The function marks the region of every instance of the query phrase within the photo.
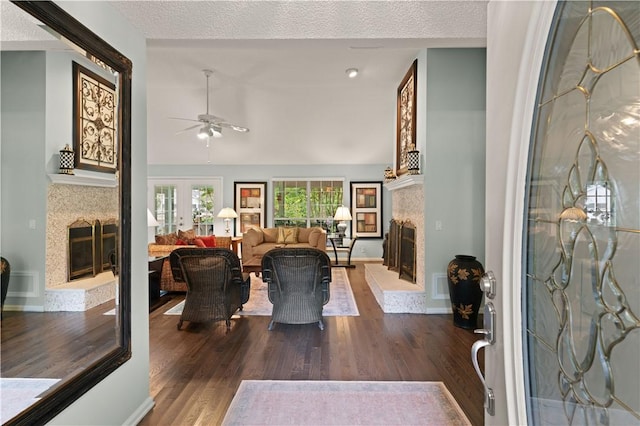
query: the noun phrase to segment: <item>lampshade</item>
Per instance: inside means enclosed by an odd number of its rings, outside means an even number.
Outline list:
[[[149,209],[147,209],[147,219],[148,227],[153,227],[160,226],[159,222],[158,222]]]
[[[224,207],[218,214],[217,217],[227,219],[237,218],[238,216],[234,209],[228,207]]]
[[[352,220],[352,217],[348,208],[344,206],[340,206],[336,211],[335,215],[334,216],[334,220],[341,221],[348,221]]]

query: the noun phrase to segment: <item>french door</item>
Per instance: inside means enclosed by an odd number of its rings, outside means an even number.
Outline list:
[[[220,179],[191,179],[179,178],[161,179],[149,178],[148,203],[149,208],[156,218],[160,225],[156,231],[159,235],[181,230],[194,229],[197,235],[212,235],[223,228],[222,222],[216,216],[222,207],[222,185]]]
[[[640,8],[637,2],[566,1],[553,4],[490,5],[490,17],[507,16],[517,8],[527,12],[529,31],[524,35],[521,61],[508,144],[509,154],[501,159],[503,171],[488,167],[488,183],[504,179],[504,198],[488,188],[487,205],[499,200],[506,206],[502,219],[505,225],[502,246],[487,242],[487,269],[498,268],[497,300],[497,342],[486,351],[486,382],[495,399],[496,415],[485,415],[485,424],[640,425],[640,372],[638,356],[640,345],[640,58]],[[500,134],[500,125],[488,122],[487,130]],[[500,104],[489,102],[489,112]],[[488,228],[498,226],[489,219]]]

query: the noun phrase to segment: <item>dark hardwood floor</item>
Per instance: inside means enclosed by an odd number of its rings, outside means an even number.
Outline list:
[[[320,331],[316,325],[293,325],[277,324],[273,331],[266,330],[270,318],[253,316],[235,318],[228,333],[223,322],[204,324],[189,324],[180,331],[175,328],[179,317],[162,314],[183,299],[175,295],[170,302],[150,314],[150,392],[156,404],[143,420],[140,425],[215,425],[220,424],[241,381],[246,379],[297,380],[440,381],[444,383],[474,426],[483,424],[483,388],[473,369],[470,358],[470,347],[479,337],[471,331],[454,327],[451,315],[383,314],[366,282],[362,262],[355,269],[347,270],[360,313],[359,317],[325,317],[325,331]]]
[[[10,378],[66,378],[75,374],[97,360],[109,351],[115,348],[117,340],[115,315],[102,315],[115,307],[114,301],[110,301],[84,312],[28,312],[4,311],[2,317],[0,355],[1,359],[0,367],[1,377]]]

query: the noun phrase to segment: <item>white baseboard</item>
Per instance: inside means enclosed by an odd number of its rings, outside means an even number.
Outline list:
[[[139,424],[147,413],[155,406],[155,402],[150,395],[132,414],[124,423],[123,426],[135,426]]]

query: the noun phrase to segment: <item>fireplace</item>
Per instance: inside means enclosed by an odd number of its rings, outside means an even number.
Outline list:
[[[79,219],[68,226],[68,281],[70,281],[88,276],[94,277],[98,274],[111,267],[110,257],[110,253],[116,249],[117,245],[117,225],[115,219],[108,220],[103,224],[97,219],[92,222],[83,219]]]
[[[399,273],[399,278],[416,284],[416,227],[409,221],[404,222],[393,219],[390,221],[389,232],[385,241],[386,246],[383,250],[385,254],[383,264],[385,264],[389,270],[394,271]]]

